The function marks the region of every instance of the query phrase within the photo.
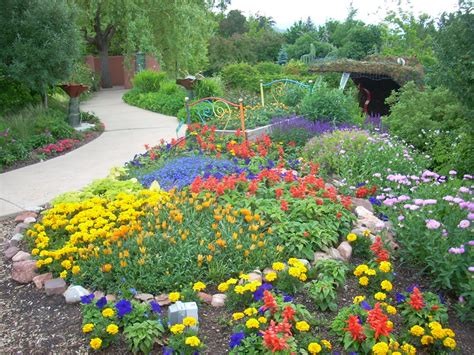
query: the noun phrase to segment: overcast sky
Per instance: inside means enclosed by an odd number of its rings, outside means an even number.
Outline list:
[[[320,25],[324,23],[329,19],[343,20],[347,16],[350,3],[358,10],[357,18],[367,23],[377,23],[382,21],[388,9],[396,9],[395,0],[281,0],[232,0],[229,9],[239,9],[246,15],[257,14],[272,17],[276,22],[276,27],[283,29],[290,27],[294,22],[300,19],[305,20],[309,15],[315,24]],[[422,13],[426,13],[433,17],[437,17],[444,11],[451,12],[457,9],[458,0],[410,0],[411,6],[411,11],[417,14]],[[410,6],[407,5],[407,0],[402,0],[404,5],[404,9],[410,10]]]

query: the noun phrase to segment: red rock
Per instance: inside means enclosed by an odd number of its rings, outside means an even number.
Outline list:
[[[145,302],[153,299],[155,297],[151,294],[145,293],[139,293],[134,296],[135,299]]]
[[[347,241],[343,241],[338,247],[337,249],[342,257],[345,261],[349,261],[351,257],[352,253],[352,247]]]
[[[8,260],[12,259],[20,250],[17,246],[9,246],[4,252],[5,259]]]
[[[54,279],[48,280],[44,283],[44,287],[47,295],[61,295],[66,291],[67,287],[67,285],[63,278],[55,278]]]
[[[12,271],[11,275],[12,279],[20,283],[28,283],[32,281],[35,276],[37,276],[36,269],[37,271],[36,261],[32,260],[25,261],[21,261],[13,263],[12,267]]]
[[[30,217],[36,218],[38,216],[37,213],[29,211],[25,212],[24,212],[19,215],[15,217],[15,222],[19,223],[24,222],[25,219],[29,217]]]
[[[223,307],[225,303],[225,300],[227,296],[224,294],[215,294],[212,296],[212,300],[211,305],[214,307]]]
[[[155,301],[161,306],[166,306],[171,304],[172,303],[169,299],[168,294],[162,294],[160,295],[155,297]]]
[[[44,287],[44,283],[48,280],[50,280],[54,277],[52,277],[52,273],[46,273],[42,274],[35,276],[32,280],[35,284],[38,289],[42,289]]]
[[[21,234],[30,228],[31,227],[27,224],[22,222],[22,223],[17,224],[14,231],[16,235],[16,233],[17,233]]]
[[[209,294],[202,292],[198,292],[198,296],[200,299],[202,301],[208,304],[211,304],[213,296]]]
[[[116,301],[116,296],[112,294],[109,294],[105,296],[107,301],[108,302],[112,302]]]
[[[20,250],[20,251],[13,256],[12,261],[15,262],[23,261],[27,260],[31,260],[31,255],[28,253]]]

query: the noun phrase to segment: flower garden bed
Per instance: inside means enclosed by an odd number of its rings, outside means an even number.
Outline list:
[[[27,235],[14,237],[8,244],[7,257],[14,258],[13,278],[21,282],[34,281],[48,292],[60,294],[66,291],[66,283],[87,287],[71,299],[72,286],[65,294],[67,300],[83,303],[83,332],[87,334],[94,350],[112,345],[115,351],[161,349],[166,353],[254,353],[331,353],[335,351],[413,354],[415,346],[419,352],[450,352],[457,348],[472,351],[472,344],[459,325],[447,319],[448,302],[429,291],[428,283],[399,266],[392,247],[398,247],[392,226],[376,217],[368,201],[352,199],[321,179],[318,165],[300,157],[301,151],[295,146],[276,143],[265,135],[253,142],[244,141],[242,135],[218,136],[213,128],[191,125],[185,140],[148,148],[146,154],[138,155],[123,168],[114,170],[109,178],[94,183],[83,191],[59,195],[37,223],[31,218],[16,226],[16,231]],[[199,303],[199,319],[185,318],[169,325],[165,307],[178,301]],[[355,192],[358,197],[369,197],[376,191],[362,186]],[[18,243],[32,253],[19,255]],[[199,333],[192,327],[199,321]]]

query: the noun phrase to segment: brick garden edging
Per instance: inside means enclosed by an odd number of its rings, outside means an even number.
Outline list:
[[[64,295],[66,303],[80,303],[80,297],[92,293],[79,285],[68,285],[62,278],[54,278],[51,272],[41,274],[37,273],[38,268],[30,253],[21,250],[21,242],[30,226],[37,221],[38,215],[37,211],[26,211],[15,217],[16,225],[11,238],[4,243],[4,258],[12,262],[11,278],[18,283],[27,284],[33,282],[37,289],[44,289],[47,295]],[[369,201],[363,199],[353,198],[353,212],[357,216],[357,220],[351,232],[359,237],[363,236],[365,230],[376,232],[384,231],[392,248],[397,250],[398,246],[395,241],[390,222],[385,222],[374,216],[372,207]],[[334,259],[349,262],[352,255],[352,246],[346,241],[342,241],[337,248],[332,247],[324,251],[314,252],[314,260],[298,259],[309,268],[319,260]],[[224,307],[226,295],[221,293],[209,294],[199,291],[198,296],[201,301],[214,307]],[[137,293],[134,298],[143,302],[154,300],[161,306],[167,306],[171,304],[167,294],[155,295],[144,293]],[[274,270],[267,268],[262,271],[255,270],[249,274],[250,280],[263,281],[263,276]],[[109,302],[116,300],[116,296],[112,294],[105,295],[103,291],[94,291],[95,299],[105,296]],[[375,242],[375,235],[371,233],[370,238]]]

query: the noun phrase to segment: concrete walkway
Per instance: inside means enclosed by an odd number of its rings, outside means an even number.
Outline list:
[[[122,165],[133,158],[135,154],[145,151],[144,144],[158,144],[161,138],[168,140],[176,136],[176,130],[178,123],[176,118],[159,114],[144,110],[125,104],[121,99],[126,90],[114,88],[100,91],[91,99],[81,105],[81,111],[93,111],[105,125],[105,131],[101,136],[89,143],[71,152],[59,157],[12,171],[0,174],[0,217],[11,215],[32,207],[47,203],[57,195],[61,193],[80,189],[95,179],[105,177],[112,167]]]

